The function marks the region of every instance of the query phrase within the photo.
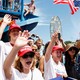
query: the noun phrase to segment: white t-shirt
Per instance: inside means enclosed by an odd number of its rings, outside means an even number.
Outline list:
[[[66,70],[63,64],[60,62],[57,64],[53,61],[52,56],[51,54],[50,57],[50,58],[48,62],[46,64],[46,61],[44,61],[44,76],[45,80],[49,80],[50,79],[55,78],[59,75],[63,74],[67,74],[66,71]]]
[[[5,78],[3,68],[3,64],[6,57],[10,52],[12,48],[11,44],[9,42],[5,43],[2,41],[0,41],[0,80],[5,80]]]
[[[44,80],[40,71],[38,70],[40,69],[34,68],[35,69],[31,71],[31,69],[28,74],[22,73],[17,70],[18,69],[12,68],[12,78],[10,80]],[[32,78],[33,79],[31,79],[31,78]]]

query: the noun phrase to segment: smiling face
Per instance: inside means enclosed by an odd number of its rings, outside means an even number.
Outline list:
[[[62,51],[60,50],[56,50],[52,52],[52,57],[54,61],[58,63],[60,60],[61,62],[62,56]]]
[[[20,30],[18,29],[12,29],[12,31],[11,29],[9,33],[10,39],[11,41],[15,41],[17,38]]]

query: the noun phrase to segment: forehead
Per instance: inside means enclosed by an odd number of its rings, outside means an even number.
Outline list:
[[[12,29],[9,31],[20,31],[20,29],[16,28]]]
[[[62,50],[58,49],[59,50],[55,50],[51,53],[63,52]]]

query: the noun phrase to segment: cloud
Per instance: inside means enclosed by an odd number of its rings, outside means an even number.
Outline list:
[[[40,27],[41,25],[48,26],[49,24],[48,23],[40,22],[38,24]]]
[[[78,17],[80,16],[76,16],[76,18],[74,17],[72,18],[73,30],[74,35],[73,35],[77,40],[80,36],[80,19]]]
[[[44,13],[43,15],[43,11],[42,13],[41,8],[37,8],[35,12],[35,15],[39,16],[39,21],[38,25],[49,25],[49,22],[46,17]]]

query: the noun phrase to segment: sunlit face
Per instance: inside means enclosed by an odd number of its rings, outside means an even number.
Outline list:
[[[16,40],[16,39],[18,36],[20,30],[18,29],[12,29],[9,34],[11,40]]]
[[[57,61],[61,61],[62,57],[62,51],[60,50],[55,50],[57,51],[53,51],[52,56],[52,58],[55,60],[53,61],[59,62]]]
[[[37,41],[37,43],[36,44],[39,49],[41,48],[42,44],[42,42],[41,41]]]
[[[28,53],[26,54],[21,57],[20,56],[20,61],[23,67],[23,68],[28,69],[30,69],[32,66],[34,59],[34,55],[32,53]]]

